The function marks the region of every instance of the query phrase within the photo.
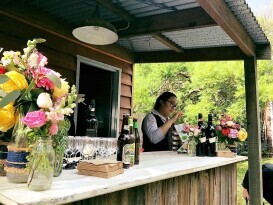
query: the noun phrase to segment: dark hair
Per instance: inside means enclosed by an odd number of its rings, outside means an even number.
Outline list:
[[[157,110],[162,106],[162,102],[164,102],[164,103],[172,97],[176,97],[176,95],[174,93],[170,92],[165,92],[161,94],[157,99],[154,106],[154,109]]]

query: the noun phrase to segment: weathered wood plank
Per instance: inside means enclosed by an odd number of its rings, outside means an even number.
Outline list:
[[[127,73],[122,73],[121,76],[121,83],[124,84],[128,85],[132,85],[132,75],[126,74]]]
[[[132,97],[132,87],[128,85],[122,84],[121,85],[121,90],[122,96],[131,97]]]
[[[120,105],[121,108],[130,109],[131,109],[131,98],[127,97],[121,96],[121,100]]]
[[[261,152],[261,133],[260,126],[259,105],[258,90],[257,67],[257,61],[255,57],[249,57],[245,59],[244,64],[245,82],[246,108],[247,120],[248,138],[247,143],[248,141],[249,173],[249,183],[250,181],[249,187],[250,197],[252,201],[251,204],[262,204],[262,185]]]
[[[131,205],[131,204],[140,205],[201,205],[205,204],[212,205],[236,205],[237,184],[236,171],[236,164],[232,164],[203,171],[181,176],[176,177],[143,185],[97,197],[85,200],[83,204],[96,204]]]

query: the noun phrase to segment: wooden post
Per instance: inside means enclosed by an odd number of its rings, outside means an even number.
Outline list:
[[[249,180],[249,192],[251,200],[250,203],[254,205],[262,204],[263,195],[262,194],[262,183],[261,160],[261,133],[260,129],[259,106],[258,94],[257,75],[257,64],[256,57],[246,57],[244,61],[245,82],[246,104],[247,124],[248,136],[247,140],[248,144]]]

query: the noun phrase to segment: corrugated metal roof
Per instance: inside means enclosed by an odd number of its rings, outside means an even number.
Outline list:
[[[172,32],[167,32],[162,34],[167,37],[181,47],[189,49],[190,48],[214,47],[235,45],[234,41],[230,39],[230,37],[224,32],[220,26],[213,26],[209,27],[193,29],[190,29]]]
[[[225,0],[225,1],[229,7],[233,12],[236,17],[241,23],[245,29],[249,34],[254,42],[257,43],[267,43],[269,42],[264,33],[262,29],[257,21],[255,17],[245,0]]]
[[[176,44],[183,48],[189,49],[207,47],[215,47],[231,45],[236,45],[227,34],[218,26],[209,26],[211,27],[199,28],[195,28],[184,30],[165,32],[161,34],[168,38]],[[46,0],[48,1],[39,0],[33,1],[27,0],[27,3],[31,4],[41,9],[74,25],[79,25],[84,20],[92,16],[96,3],[94,0],[83,0],[79,1],[75,0]],[[195,0],[112,0],[113,3],[125,10],[136,18],[166,13],[190,8],[201,7]],[[257,44],[268,44],[269,42],[245,0],[224,0],[236,17],[241,23],[252,39]],[[117,43],[122,46],[133,51],[144,51],[169,50],[171,49],[149,35],[141,35],[128,38],[120,38]],[[100,5],[101,16],[106,20],[111,22],[122,21],[121,17],[113,13]]]
[[[181,47],[187,49],[207,47],[211,47],[228,46],[236,45],[234,41],[218,26],[213,26],[211,27],[201,28],[162,33],[162,34]],[[249,7],[244,0],[225,0],[225,1],[236,17],[238,19],[249,34],[254,42],[255,43],[267,43],[269,42]],[[172,9],[180,10],[199,6],[196,1],[188,0],[189,1],[184,0],[174,1],[163,0],[161,1],[156,1],[166,6],[171,5]],[[162,46],[157,43],[155,45],[156,40],[150,40],[149,46],[145,45],[146,51],[160,50]],[[132,48],[133,43],[129,46],[124,44],[125,39],[121,39],[117,42],[121,45],[131,50],[136,51],[143,51],[144,48],[134,47]],[[158,9],[151,11],[151,7],[147,9],[150,10],[150,13],[162,12],[162,13],[171,11],[169,10],[156,8]],[[140,9],[136,15],[139,17],[147,16],[150,14],[142,10],[141,13]],[[128,43],[130,40],[134,42],[136,38],[127,39]],[[166,47],[167,51],[171,48]],[[146,38],[142,35],[143,40]],[[130,10],[133,10],[132,6]],[[131,11],[128,9],[129,13]],[[138,36],[138,41],[140,38]]]

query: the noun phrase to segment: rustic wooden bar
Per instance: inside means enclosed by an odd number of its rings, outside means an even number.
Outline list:
[[[15,184],[9,183],[5,177],[0,177],[0,203],[11,205],[16,204],[65,204],[69,203],[74,204],[107,204],[128,205],[132,204],[147,205],[153,205],[170,204],[175,205],[188,204],[233,205],[237,204],[236,196],[237,192],[237,178],[236,163],[248,159],[245,157],[239,156],[232,158],[210,157],[188,157],[185,155],[174,152],[152,152],[141,154],[141,163],[127,170],[123,174],[107,179],[88,176],[78,175],[76,170],[64,170],[61,176],[54,179],[52,189],[41,192],[29,191],[25,184]]]

